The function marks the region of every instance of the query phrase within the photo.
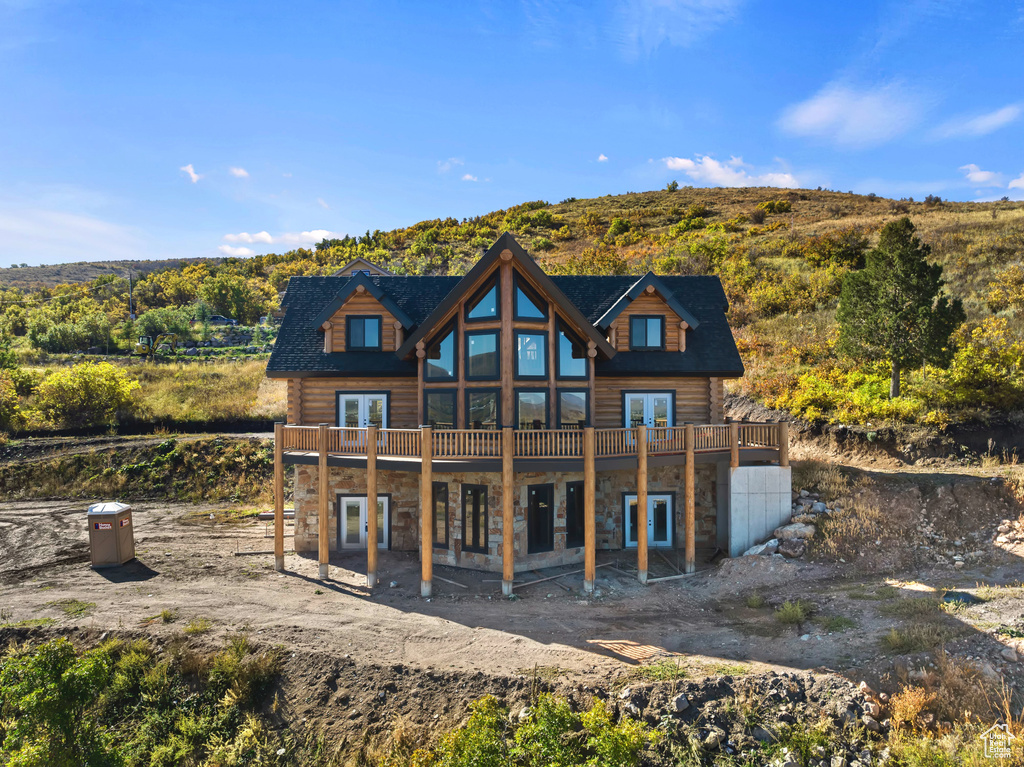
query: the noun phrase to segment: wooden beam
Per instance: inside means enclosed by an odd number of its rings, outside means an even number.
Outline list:
[[[781,422],[778,424],[779,444],[779,465],[782,467],[789,467],[789,435],[788,422]]]
[[[329,353],[333,352],[333,322],[328,321],[323,324],[324,332],[324,353]]]
[[[420,527],[421,537],[421,597],[430,598],[432,591],[432,562],[433,546],[432,523],[432,428],[428,426],[421,426],[421,468],[420,491],[421,513]]]
[[[639,425],[636,430],[637,462],[637,529],[635,533],[637,537],[638,578],[641,583],[646,583],[648,574],[648,476],[648,454],[647,429],[646,425]]]
[[[503,426],[514,426],[515,408],[513,384],[514,366],[513,301],[513,269],[510,261],[503,260],[500,270],[501,320],[500,342],[501,348],[500,370],[501,374],[501,422]]]
[[[416,344],[416,352],[418,372],[417,393],[417,424],[422,426],[424,422],[424,393],[425,371],[425,357],[426,355],[424,342],[421,341]]]
[[[319,579],[327,579],[329,575],[329,472],[327,459],[328,453],[329,424],[320,422],[318,434],[318,528],[319,560]]]
[[[688,573],[648,579],[648,585],[665,581],[676,580],[693,576],[697,572],[688,572]]]
[[[560,424],[556,420],[558,416],[558,410],[556,400],[556,336],[557,330],[555,304],[548,302],[548,322],[547,335],[548,339],[547,348],[548,392],[548,405],[549,409],[548,422],[551,428],[560,428]]]
[[[454,421],[453,428],[457,429],[461,428],[466,429],[471,428],[465,408],[466,372],[468,368],[465,329],[465,312],[461,305],[457,312],[455,345],[456,353],[456,385],[457,391],[455,412],[453,414]]]
[[[514,572],[514,440],[514,433],[511,427],[507,426],[502,429],[502,480],[503,486],[502,495],[503,513],[502,536],[502,559],[503,569],[502,592],[505,596],[511,596],[513,592]]]
[[[366,433],[367,487],[367,587],[372,588],[377,584],[378,550],[377,540],[379,535],[377,514],[378,498],[377,452],[378,442],[378,428],[372,425],[367,427]]]
[[[595,431],[593,427],[587,427],[584,431],[583,449],[584,457],[584,495],[585,517],[585,559],[584,592],[592,593],[594,589],[596,562],[596,469],[595,459],[596,447]]]
[[[396,351],[401,347],[404,342],[404,328],[401,322],[396,320],[393,324],[395,335],[395,344],[394,348],[387,351]]]
[[[686,452],[685,475],[685,569],[686,573],[695,573],[695,450],[694,427],[691,423],[685,426],[685,448]]]
[[[739,423],[734,421],[730,423],[730,464],[731,468],[739,468]]]
[[[284,472],[283,455],[284,425],[279,422],[274,425],[274,497],[275,501],[274,516],[274,540],[275,570],[279,572],[284,570]]]

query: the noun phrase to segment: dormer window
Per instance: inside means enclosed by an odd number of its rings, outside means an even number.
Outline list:
[[[467,321],[481,321],[498,319],[500,315],[500,304],[497,278],[473,298],[467,305],[466,317]]]
[[[382,317],[378,316],[349,316],[346,320],[347,332],[346,349],[350,351],[381,351],[381,337]]]
[[[663,350],[665,345],[664,316],[645,316],[635,315],[630,318],[630,350],[636,351],[653,350]]]

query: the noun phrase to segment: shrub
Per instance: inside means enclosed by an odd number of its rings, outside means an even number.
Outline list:
[[[799,625],[807,621],[813,613],[813,606],[809,603],[802,600],[798,600],[794,602],[786,600],[776,611],[775,616],[777,621],[784,624],[792,624]]]
[[[766,214],[778,214],[791,212],[792,206],[790,201],[784,200],[768,200],[758,204],[757,208],[761,210]]]
[[[135,409],[137,396],[140,389],[139,383],[124,371],[107,362],[86,362],[54,373],[43,380],[38,387],[37,407],[45,418],[55,424],[67,427],[92,426],[112,423]]]
[[[607,241],[615,240],[613,239],[622,234],[629,232],[631,228],[631,224],[628,220],[618,217],[614,217],[610,224],[605,237]]]
[[[766,211],[762,208],[756,208],[749,212],[749,218],[752,223],[758,225],[764,223],[766,216]]]
[[[809,238],[801,248],[803,256],[810,265],[819,267],[834,266],[858,269],[864,266],[866,253],[869,243],[868,239],[855,226],[835,232]]]
[[[674,237],[678,237],[686,232],[698,230],[704,228],[706,224],[705,219],[698,217],[692,218],[685,218],[669,228],[669,236]]]
[[[673,180],[666,185],[666,191],[671,192],[675,192],[679,189],[679,185],[677,181]]]
[[[568,257],[561,267],[560,272],[566,274],[593,275],[624,275],[629,274],[629,263],[622,257],[610,249],[586,248],[579,254]]]
[[[689,206],[686,215],[687,218],[707,218],[712,214],[712,210],[708,205],[701,203],[694,203]]]
[[[0,431],[7,432],[19,429],[24,420],[20,410],[18,393],[14,378],[10,370],[0,370]]]
[[[543,237],[538,237],[533,239],[532,244],[533,249],[537,251],[546,251],[554,249],[555,245],[550,239]]]

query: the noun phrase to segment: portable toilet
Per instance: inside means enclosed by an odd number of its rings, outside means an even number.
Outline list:
[[[111,501],[92,504],[87,511],[92,568],[121,565],[135,558],[135,551],[131,507],[125,504]]]

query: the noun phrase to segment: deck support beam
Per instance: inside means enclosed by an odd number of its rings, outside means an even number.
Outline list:
[[[735,469],[739,467],[739,426],[738,422],[734,421],[729,424],[730,463],[730,467]]]
[[[695,476],[695,433],[693,424],[687,424],[685,428],[685,573],[691,573],[695,572]]]
[[[585,545],[584,592],[590,593],[594,591],[596,572],[596,468],[595,462],[596,444],[595,431],[593,427],[585,427],[583,438],[584,476],[584,523]]]
[[[376,586],[377,580],[378,556],[378,517],[377,513],[378,499],[377,455],[378,443],[378,427],[369,425],[366,432],[367,488],[367,586],[372,589]]]
[[[637,537],[638,579],[641,584],[646,584],[648,579],[648,474],[648,457],[647,426],[642,424],[637,427],[636,447],[637,447],[637,529],[634,533]]]
[[[502,433],[502,561],[503,570],[502,592],[507,598],[513,594],[514,574],[514,443],[513,428],[504,426]]]
[[[318,500],[319,504],[318,513],[319,579],[327,579],[329,575],[329,472],[328,463],[329,435],[329,423],[320,423],[318,433]]]
[[[274,427],[274,538],[275,570],[279,572],[284,571],[284,474],[283,453],[284,425],[278,421]]]
[[[787,467],[790,465],[789,458],[789,437],[788,422],[783,421],[778,424],[779,444],[779,463],[780,467]]]
[[[421,426],[421,468],[420,491],[421,515],[420,523],[421,541],[421,597],[428,598],[432,596],[432,562],[433,550],[432,515],[432,428],[428,426]]]

